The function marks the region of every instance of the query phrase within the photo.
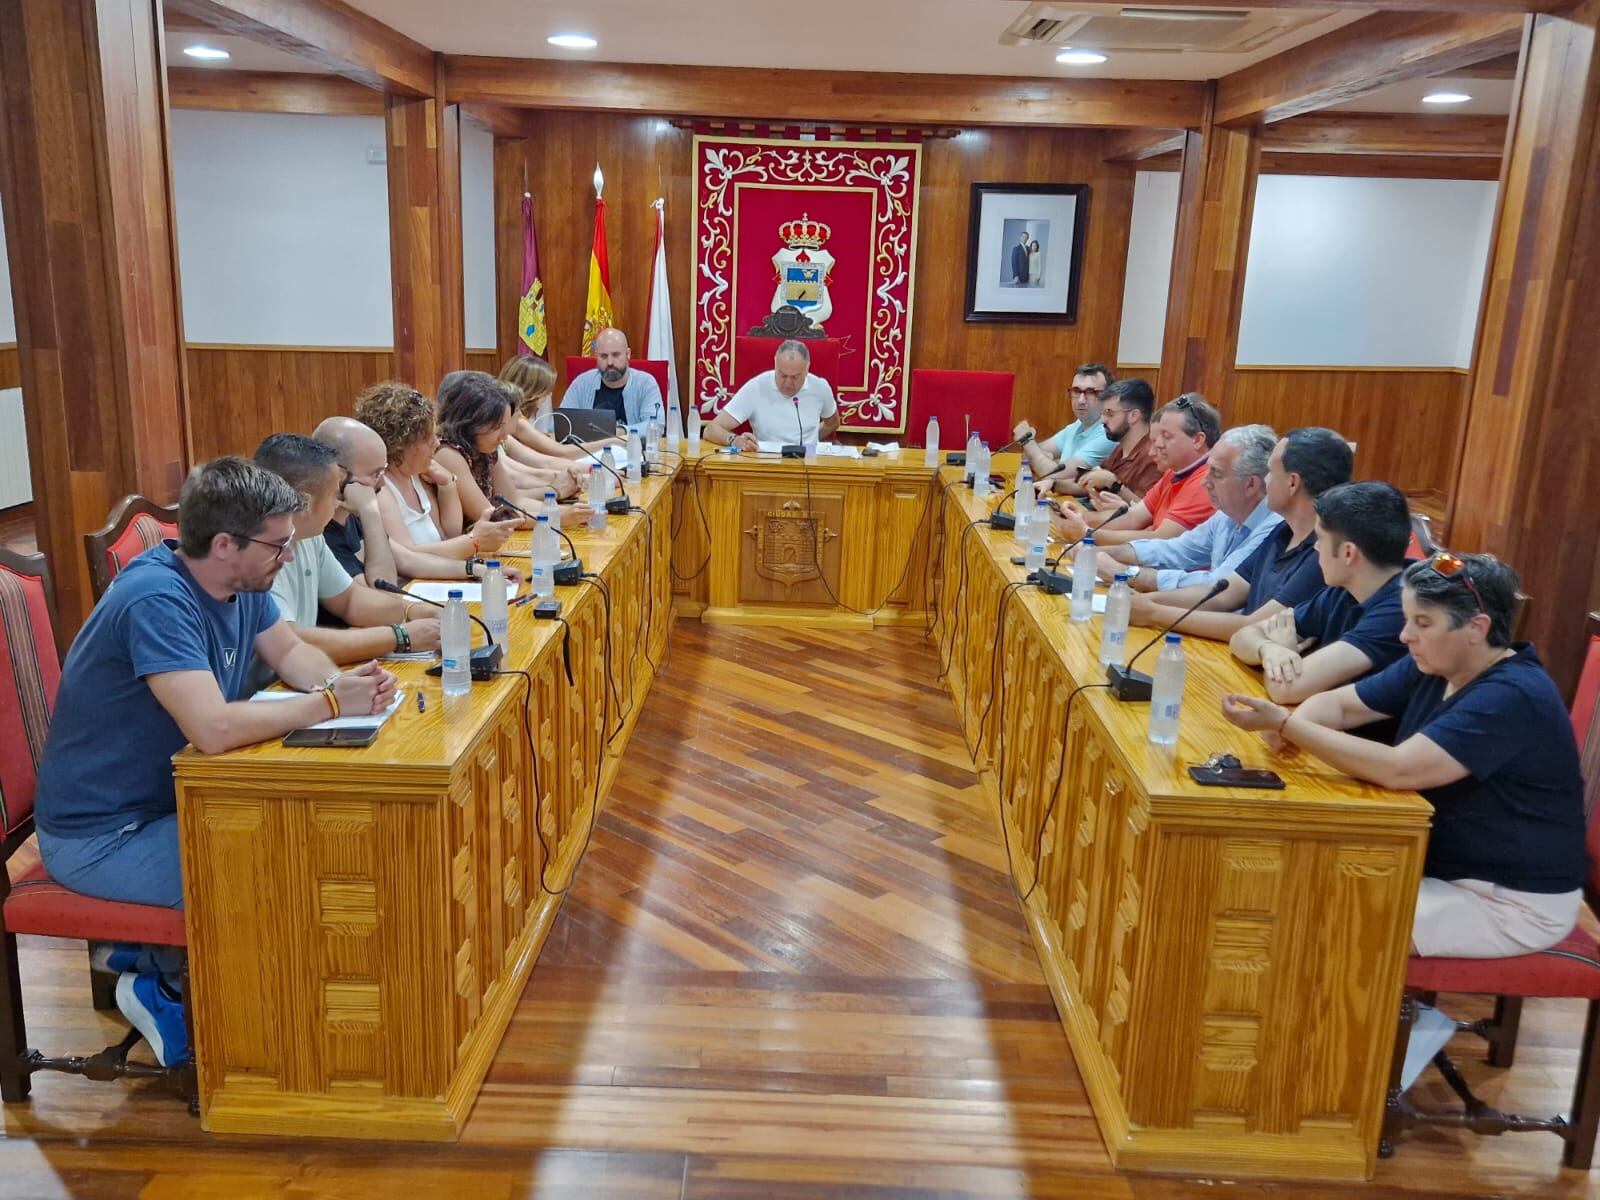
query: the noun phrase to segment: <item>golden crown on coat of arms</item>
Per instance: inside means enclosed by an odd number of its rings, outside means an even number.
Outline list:
[[[789,247],[797,249],[818,249],[831,237],[831,227],[822,221],[809,218],[808,214],[803,213],[801,218],[785,222],[778,227],[779,236]]]

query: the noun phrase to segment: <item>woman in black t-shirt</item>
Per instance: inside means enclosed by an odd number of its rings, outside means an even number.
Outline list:
[[[1406,621],[1400,636],[1410,655],[1354,684],[1313,697],[1295,711],[1256,697],[1225,695],[1222,712],[1239,727],[1259,731],[1277,749],[1291,742],[1353,776],[1395,789],[1416,789],[1434,805],[1435,815],[1413,927],[1413,945],[1423,955],[1489,958],[1534,952],[1559,942],[1575,923],[1589,871],[1578,748],[1560,694],[1529,644],[1511,645],[1508,633],[1518,585],[1514,571],[1491,556],[1438,554],[1406,569],[1402,598]],[[1400,723],[1394,745],[1383,745],[1344,732],[1388,717]]]

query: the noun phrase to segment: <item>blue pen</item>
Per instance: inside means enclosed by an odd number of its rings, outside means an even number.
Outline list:
[[[416,697],[416,706],[419,713],[425,712],[425,697],[419,688]]]

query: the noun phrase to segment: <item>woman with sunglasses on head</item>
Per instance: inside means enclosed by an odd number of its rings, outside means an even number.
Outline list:
[[[1493,556],[1440,553],[1405,570],[1402,598],[1406,622],[1400,636],[1410,655],[1359,682],[1312,697],[1294,711],[1260,698],[1230,694],[1222,699],[1223,714],[1238,727],[1258,731],[1277,750],[1293,744],[1354,777],[1391,788],[1418,790],[1435,808],[1434,822],[1413,924],[1413,947],[1421,955],[1488,958],[1532,953],[1560,942],[1576,921],[1588,868],[1579,754],[1561,695],[1529,644],[1510,643],[1510,623],[1516,603],[1517,576]],[[1345,732],[1389,717],[1400,723],[1394,745],[1383,745]]]
[[[556,370],[543,360],[529,355],[520,355],[507,361],[499,373],[499,380],[516,388],[521,398],[517,401],[518,413],[511,437],[503,447],[506,454],[523,465],[537,468],[571,464],[572,460],[591,462],[589,451],[597,451],[604,446],[625,444],[619,438],[610,438],[586,443],[587,448],[564,443],[556,438],[565,419],[554,417],[551,405],[556,378]],[[552,460],[568,460],[567,464],[558,463]]]

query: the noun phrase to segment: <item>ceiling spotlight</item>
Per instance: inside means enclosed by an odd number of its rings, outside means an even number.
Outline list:
[[[1068,65],[1092,65],[1107,62],[1107,55],[1091,50],[1066,48],[1056,55],[1055,62]]]
[[[587,35],[574,33],[550,35],[547,39],[548,44],[566,49],[594,49],[598,44],[596,39]]]
[[[1470,95],[1458,92],[1437,92],[1423,96],[1423,103],[1441,105],[1453,105],[1467,102],[1473,99]]]
[[[204,61],[218,61],[230,59],[230,53],[222,49],[202,44],[194,44],[184,48],[183,53],[187,56]]]

